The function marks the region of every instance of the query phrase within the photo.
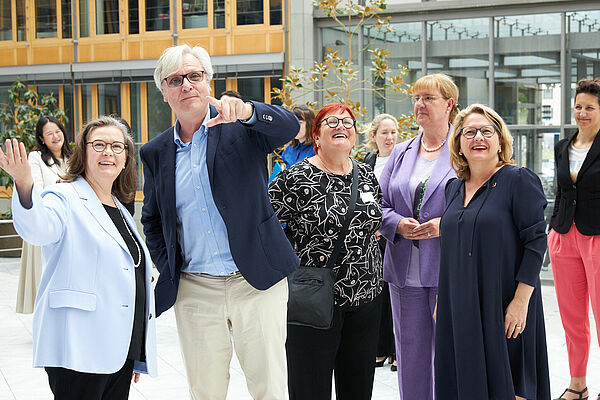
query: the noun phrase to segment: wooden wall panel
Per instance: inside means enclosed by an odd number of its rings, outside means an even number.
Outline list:
[[[279,31],[277,32],[270,32],[269,35],[269,45],[268,52],[284,52],[285,48],[284,49],[285,35],[283,31]]]
[[[232,50],[233,54],[263,53],[267,51],[267,38],[265,34],[242,33],[235,33],[233,39],[233,48]]]
[[[8,66],[17,65],[18,63],[17,59],[18,59],[17,49],[9,48],[0,48],[0,65],[3,66]],[[26,52],[25,54],[25,62],[26,60]]]

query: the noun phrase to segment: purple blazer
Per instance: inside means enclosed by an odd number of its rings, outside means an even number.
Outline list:
[[[413,217],[411,196],[409,186],[409,182],[420,147],[421,134],[413,138],[396,145],[383,171],[379,181],[383,195],[383,202],[382,206],[384,218],[380,233],[388,240],[384,257],[383,276],[384,280],[399,287],[404,287],[410,261],[410,253],[413,248],[411,240],[404,239],[400,234],[396,234],[396,229],[400,220],[407,217]],[[445,198],[444,194],[446,182],[455,175],[450,165],[448,143],[446,142],[442,149],[431,176],[427,183],[420,213],[420,223],[441,216],[445,208]],[[420,275],[421,282],[424,287],[438,287],[438,282],[440,259],[440,237],[425,240],[421,240],[419,245]]]

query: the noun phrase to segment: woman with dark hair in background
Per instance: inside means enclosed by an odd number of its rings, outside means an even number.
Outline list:
[[[42,116],[38,121],[35,134],[36,144],[35,151],[30,152],[28,158],[35,187],[41,192],[46,187],[57,183],[67,170],[67,161],[72,152],[64,125],[56,118],[52,116]],[[36,295],[39,286],[42,270],[42,248],[23,241],[20,273],[17,296],[16,313],[33,313]]]
[[[310,108],[305,105],[294,106],[292,110],[300,122],[300,130],[296,136],[285,148],[282,154],[282,160],[285,164],[285,168],[289,168],[296,163],[304,159],[315,155],[313,147],[312,129],[315,116],[314,112]]]
[[[555,145],[555,162],[557,174],[557,190],[548,241],[549,252],[560,314],[565,332],[571,379],[569,386],[559,399],[589,399],[586,380],[590,343],[589,305],[591,300],[598,338],[600,343],[600,136],[600,79],[591,80],[585,79],[579,81],[575,93],[574,116],[579,130]]]

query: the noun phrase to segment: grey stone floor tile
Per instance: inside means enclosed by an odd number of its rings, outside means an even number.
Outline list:
[[[32,316],[14,313],[19,264],[18,259],[0,258],[0,400],[43,400],[52,398],[43,369],[32,368],[31,349],[31,338]],[[184,400],[189,398],[186,378],[179,346],[174,313],[170,309],[157,319],[157,329],[159,377],[154,379],[143,375],[139,383],[132,385],[130,400]],[[545,314],[552,392],[557,397],[569,383],[569,371],[564,333],[561,323],[553,286],[543,286],[542,290]],[[389,400],[398,398],[397,377],[387,366],[376,369],[373,396],[373,400]],[[591,323],[591,350],[588,371],[588,386],[590,390],[590,398],[595,399],[600,391],[600,350],[596,332],[590,310]],[[234,352],[232,361],[228,400],[251,400],[241,368]]]

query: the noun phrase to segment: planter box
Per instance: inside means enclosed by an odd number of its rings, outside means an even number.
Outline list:
[[[21,257],[22,244],[23,240],[16,232],[14,228],[12,220],[0,220],[0,257]]]

